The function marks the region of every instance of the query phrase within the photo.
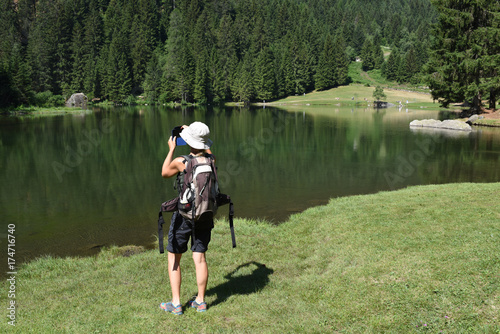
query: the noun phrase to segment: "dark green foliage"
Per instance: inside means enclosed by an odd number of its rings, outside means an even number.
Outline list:
[[[349,60],[348,56],[346,52],[346,45],[343,37],[340,33],[335,39],[334,46],[334,57],[336,60],[336,83],[338,86],[348,84],[349,80],[348,74]]]
[[[60,95],[55,95],[51,92],[49,91],[45,91],[47,92],[41,92],[34,95],[33,101],[32,101],[35,106],[43,107],[58,106],[63,106],[65,102],[64,98]]]
[[[362,70],[366,71],[374,69],[375,65],[375,61],[373,53],[373,49],[374,49],[371,39],[366,39],[363,45],[361,52]]]
[[[325,89],[348,83],[347,68],[350,61],[361,55],[365,70],[382,67],[383,57],[380,45],[399,46],[404,55],[412,48],[419,65],[409,73],[419,72],[427,56],[425,41],[428,37],[426,27],[433,18],[430,0],[385,0],[380,2],[353,0],[223,0],[140,0],[136,1],[120,0],[0,0],[0,65],[3,80],[8,86],[1,91],[9,93],[8,104],[34,103],[32,92],[51,92],[67,97],[76,92],[84,92],[87,96],[121,102],[133,95],[144,95],[150,101],[178,101],[193,102],[270,100],[289,95],[300,94],[316,89]],[[493,75],[496,69],[491,67],[487,70]]]
[[[383,87],[377,86],[373,93],[373,97],[377,100],[379,101],[385,99],[386,97],[386,96],[382,88]]]
[[[385,67],[383,67],[383,73],[387,79],[394,81],[398,80],[399,74],[400,55],[398,49],[393,49],[388,58],[387,62],[385,63]]]
[[[269,100],[276,96],[274,92],[275,92],[275,80],[273,58],[272,54],[268,48],[263,48],[259,53],[256,60],[255,65],[254,75],[255,81],[254,88],[255,86],[255,98],[258,100]]]
[[[335,56],[335,51],[332,38],[329,34],[325,41],[323,49],[319,57],[318,65],[316,69],[315,84],[315,88],[318,90],[323,90],[334,87],[337,83],[337,60]]]
[[[379,44],[378,44],[374,41],[372,52],[372,55],[375,69],[381,69],[382,66],[384,62],[384,55],[382,49]]]
[[[18,98],[13,88],[12,78],[9,75],[4,69],[0,68],[0,109],[9,107],[13,105],[17,102]]]
[[[495,108],[496,100],[500,92],[500,2],[491,0],[483,1],[470,0],[466,1],[436,1],[432,1],[437,7],[440,14],[438,22],[433,30],[434,40],[430,61],[427,68],[429,84],[434,98],[439,100],[445,106],[452,102],[468,101],[473,104],[473,109],[480,109],[482,98],[488,98],[490,108]]]

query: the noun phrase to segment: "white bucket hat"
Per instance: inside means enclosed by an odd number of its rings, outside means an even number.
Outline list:
[[[194,122],[180,132],[181,138],[191,147],[195,149],[209,149],[213,142],[208,138],[210,131],[207,125],[201,122]]]

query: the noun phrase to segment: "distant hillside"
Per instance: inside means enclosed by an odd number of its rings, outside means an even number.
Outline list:
[[[269,100],[319,89],[326,89],[348,83],[347,65],[357,57],[364,59],[363,66],[382,67],[380,45],[396,47],[402,59],[409,53],[416,54],[420,63],[425,61],[429,25],[436,16],[429,0],[387,0],[383,1],[339,0],[205,0],[139,1],[116,0],[21,0],[0,2],[0,54],[1,108],[10,105],[48,103],[37,93],[49,92],[56,96],[68,97],[75,92],[83,92],[90,98],[122,102],[139,95],[152,102],[200,102]],[[411,74],[419,73],[416,67]]]

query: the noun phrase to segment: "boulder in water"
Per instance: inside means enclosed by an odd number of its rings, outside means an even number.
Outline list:
[[[415,120],[410,123],[410,127],[413,128],[423,127],[424,128],[434,128],[451,130],[468,131],[472,131],[471,126],[465,122],[457,120],[446,120],[442,121],[431,119],[425,119],[423,120]]]

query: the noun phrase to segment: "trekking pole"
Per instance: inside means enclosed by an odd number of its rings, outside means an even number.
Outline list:
[[[230,201],[229,210],[229,222],[231,234],[232,242],[232,247],[235,248],[236,248],[236,243],[234,229],[233,221],[234,211],[234,207],[232,201]]]

